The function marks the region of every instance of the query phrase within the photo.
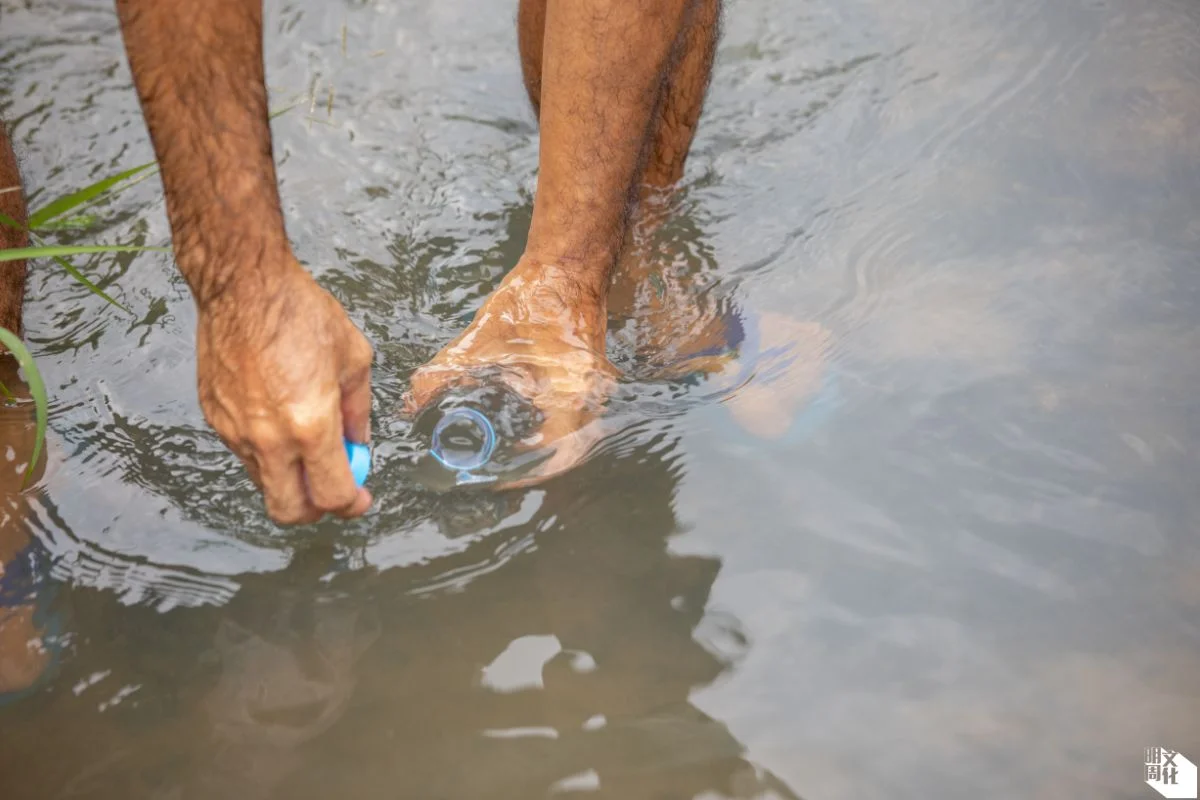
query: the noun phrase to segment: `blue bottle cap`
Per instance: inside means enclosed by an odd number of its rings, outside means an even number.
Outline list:
[[[351,471],[356,483],[360,488],[364,485],[369,474],[371,465],[371,452],[368,445],[352,442],[346,439],[345,446],[346,452],[350,465]]]

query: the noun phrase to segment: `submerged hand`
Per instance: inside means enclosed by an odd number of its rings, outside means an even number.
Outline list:
[[[289,264],[273,272],[269,285],[252,292],[240,288],[201,306],[197,352],[200,403],[207,419],[227,446],[243,461],[253,481],[263,492],[268,514],[281,525],[313,522],[330,512],[348,518],[364,514],[372,501],[369,493],[354,484],[342,437],[365,443],[369,438],[371,347],[337,301],[288,255]]]
[[[477,384],[480,371],[496,372],[508,387],[531,402],[542,415],[542,423],[527,446],[554,449],[553,455],[541,464],[534,475],[506,485],[515,486],[538,482],[565,471],[580,461],[599,435],[594,424],[607,393],[618,373],[605,356],[606,313],[604,299],[584,289],[571,275],[569,269],[522,259],[481,307],[469,327],[412,376],[411,389],[405,400],[405,413],[415,415],[449,388]]]

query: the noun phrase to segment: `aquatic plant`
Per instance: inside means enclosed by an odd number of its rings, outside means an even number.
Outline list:
[[[0,249],[0,270],[5,262],[49,259],[94,294],[128,314],[133,313],[89,279],[67,259],[72,256],[102,253],[169,252],[169,247],[123,245],[116,244],[70,245],[47,244],[45,235],[89,228],[97,222],[96,215],[84,212],[103,201],[158,173],[157,162],[148,162],[113,174],[75,191],[59,196],[30,213],[25,225],[0,211],[0,225],[26,231],[33,247]],[[34,447],[25,478],[27,484],[43,449],[48,415],[48,402],[42,377],[30,352],[13,332],[0,327],[0,344],[12,353],[24,374],[36,407],[36,433]],[[297,99],[283,107],[268,113],[272,120],[301,105]],[[10,402],[17,400],[9,389],[0,381],[0,396]],[[311,108],[316,108],[315,80],[309,91]],[[21,191],[20,186],[0,187],[0,192]],[[333,90],[331,85],[329,99],[329,114],[332,115]]]
[[[5,261],[49,259],[94,294],[127,313],[132,313],[89,279],[67,259],[76,255],[117,252],[168,251],[165,247],[98,244],[73,246],[46,244],[45,234],[88,227],[96,221],[94,215],[80,213],[107,195],[115,194],[116,187],[127,188],[139,174],[147,178],[156,171],[156,163],[150,162],[112,175],[83,188],[56,198],[30,213],[24,225],[10,216],[0,213],[0,225],[26,231],[34,247],[0,249],[0,269]],[[35,441],[24,479],[27,484],[35,469],[43,449],[48,417],[48,400],[43,379],[31,354],[14,332],[0,327],[0,342],[16,359],[25,377],[35,405],[36,425]],[[0,381],[0,393],[10,402],[15,400],[13,393]],[[20,190],[16,187],[1,190]]]

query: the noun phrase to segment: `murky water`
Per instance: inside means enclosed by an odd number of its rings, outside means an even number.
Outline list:
[[[53,397],[51,465],[28,505],[28,526],[54,564],[38,617],[55,657],[36,693],[0,707],[0,797],[11,798],[353,797],[522,798],[572,792],[614,798],[1131,798],[1156,796],[1142,781],[1142,748],[1160,744],[1200,760],[1200,458],[1200,7],[1188,0],[742,0],[730,3],[714,84],[676,216],[651,255],[725,291],[750,319],[777,315],[830,332],[822,366],[775,378],[784,387],[820,376],[821,395],[797,414],[786,398],[755,422],[700,384],[632,382],[618,433],[584,467],[532,491],[440,495],[418,489],[389,460],[388,432],[408,375],[458,331],[522,249],[536,164],[536,134],[520,82],[511,5],[467,0],[321,3],[269,3],[268,69],[274,107],[300,104],[274,121],[284,203],[297,253],[341,299],[377,347],[375,511],[363,521],[283,533],[269,524],[239,468],[204,424],[194,396],[191,301],[167,257],[97,258],[88,267],[134,314],[126,317],[45,264],[34,270],[29,330]],[[0,114],[10,122],[34,202],[152,158],[109,3],[0,3]],[[137,185],[103,208],[104,225],[76,239],[162,243],[168,235],[157,179]],[[637,376],[633,321],[614,321],[613,359]]]

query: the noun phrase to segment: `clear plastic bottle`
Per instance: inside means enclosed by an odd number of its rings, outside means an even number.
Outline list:
[[[515,475],[537,458],[521,444],[535,433],[541,422],[541,415],[526,399],[501,385],[490,384],[466,389],[451,390],[419,415],[414,426],[414,433],[427,442],[427,452],[431,463],[423,471],[430,478],[429,471],[438,469],[457,486],[487,483]]]

